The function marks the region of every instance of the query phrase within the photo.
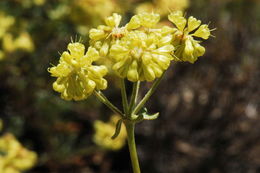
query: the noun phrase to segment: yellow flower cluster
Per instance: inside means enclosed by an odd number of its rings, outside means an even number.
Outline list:
[[[12,34],[5,34],[3,37],[3,43],[2,41],[3,50],[5,50],[7,52],[12,52],[16,50],[22,50],[30,52],[34,50],[34,45],[31,38],[29,34],[25,32],[23,32],[15,39],[14,39]]]
[[[111,16],[106,18],[105,21],[106,25],[99,25],[96,29],[94,28],[90,30],[89,34],[90,40],[91,38],[90,44],[93,46],[98,50],[99,50],[101,56],[107,56],[110,46],[111,45],[126,34],[126,30],[125,27],[119,27],[120,22],[122,17],[119,15],[115,13]]]
[[[32,52],[34,49],[34,45],[31,36],[25,31],[21,31],[18,36],[19,37],[14,38],[13,34],[10,32],[9,31],[13,26],[15,22],[15,18],[11,16],[9,16],[3,13],[0,13],[0,39],[2,42],[2,46],[0,49],[0,60],[5,58],[6,54],[13,52],[17,50],[22,50],[28,52]]]
[[[100,25],[96,28],[91,29],[89,33],[91,47],[84,56],[84,45],[77,43],[71,43],[68,47],[69,52],[64,52],[61,56],[59,65],[48,69],[52,76],[59,78],[53,84],[54,90],[60,92],[62,97],[67,100],[81,100],[86,98],[92,93],[94,89],[100,90],[106,88],[107,82],[103,77],[107,72],[106,66],[92,66],[92,62],[97,60],[101,57],[112,61],[112,70],[121,78],[125,78],[132,82],[143,81],[152,81],[162,76],[163,72],[170,66],[171,61],[185,61],[193,63],[201,56],[205,53],[205,48],[200,45],[200,41],[193,39],[197,37],[207,40],[211,34],[207,24],[201,25],[201,21],[191,16],[187,19],[183,17],[183,14],[180,10],[169,14],[168,18],[174,25],[174,27],[157,25],[160,20],[160,15],[155,13],[143,13],[134,15],[126,25],[120,27],[121,16],[115,13],[105,19],[105,25]]]
[[[125,77],[129,80],[133,82],[140,81],[151,81],[161,76],[164,70],[168,68],[172,59],[171,53],[175,48],[169,44],[171,40],[171,36],[159,36],[153,33],[147,33],[140,31],[132,31],[118,43],[113,45],[110,51],[110,55],[115,61],[113,68],[117,73],[120,77],[125,78]]]
[[[87,98],[95,89],[100,90],[106,89],[107,85],[107,81],[103,77],[107,72],[107,67],[103,66],[92,65],[93,62],[99,59],[99,54],[97,50],[90,46],[85,54],[85,46],[80,43],[70,43],[68,46],[68,51],[63,52],[58,65],[50,68],[48,70],[53,77],[57,77],[57,80],[53,84],[54,90],[61,93],[61,97],[66,100],[81,100]]]
[[[164,71],[168,68],[170,62],[173,58],[171,54],[174,48],[171,44],[172,36],[170,31],[166,31],[165,28],[159,29],[155,28],[160,19],[159,14],[151,13],[141,13],[143,14],[138,14],[132,17],[128,24],[122,27],[119,27],[121,16],[116,14],[105,19],[106,25],[101,25],[96,29],[91,29],[90,34],[91,44],[98,48],[103,56],[108,55],[113,61],[113,69],[116,73],[116,74],[122,78],[126,78],[132,82],[141,81],[151,81],[158,77],[160,77]]]
[[[98,120],[97,119],[94,123],[95,135],[94,134],[93,140],[97,145],[105,149],[112,150],[118,150],[122,148],[125,144],[127,135],[126,132],[126,130],[123,123],[122,126],[121,131],[118,137],[114,139],[111,139],[112,135],[113,136],[115,130],[116,124],[120,117],[117,115],[113,115],[110,119],[110,121],[106,123]]]
[[[37,155],[36,153],[25,148],[20,144],[12,134],[5,134],[4,136],[0,137],[0,172],[3,173],[20,173],[33,167],[35,164],[37,160]]]
[[[198,57],[204,55],[205,49],[199,44],[200,42],[193,39],[193,36],[208,39],[210,31],[207,25],[201,25],[201,21],[191,16],[188,20],[184,18],[181,11],[173,12],[167,18],[176,26],[173,28],[166,26],[158,28],[157,24],[160,20],[160,15],[155,13],[142,13],[133,16],[125,26],[120,27],[121,16],[117,14],[114,14],[105,20],[106,25],[101,25],[94,29],[90,29],[90,44],[99,50],[101,55],[111,58],[114,64],[112,68],[119,77],[126,78],[130,81],[134,82],[139,81],[152,81],[156,78],[159,78],[165,70],[169,67],[171,60],[182,61],[187,61],[192,63],[196,61]]]
[[[176,30],[174,33],[173,45],[174,45],[176,49],[175,52],[175,56],[181,61],[187,61],[191,63],[193,63],[197,60],[199,56],[202,56],[205,52],[205,48],[199,44],[201,42],[196,40],[195,41],[194,37],[205,39],[205,40],[209,38],[210,34],[210,30],[206,24],[201,25],[201,21],[196,19],[192,16],[189,17],[188,20],[184,17],[183,16],[183,12],[179,11],[178,11],[171,13],[168,17],[168,19],[176,26]]]

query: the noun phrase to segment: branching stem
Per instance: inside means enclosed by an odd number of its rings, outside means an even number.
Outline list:
[[[137,114],[143,107],[151,96],[155,91],[160,83],[165,74],[165,71],[161,76],[161,77],[156,80],[152,85],[152,86],[149,91],[148,91],[144,97],[136,107],[134,108],[133,113],[133,114]]]
[[[104,94],[100,91],[95,90],[94,93],[97,98],[109,108],[115,113],[118,114],[123,117],[124,115],[121,111],[108,100]]]

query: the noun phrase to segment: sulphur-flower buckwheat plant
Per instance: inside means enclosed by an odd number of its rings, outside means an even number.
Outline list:
[[[201,25],[201,21],[196,19],[192,16],[186,19],[181,11],[177,11],[169,14],[168,18],[174,25],[174,27],[158,24],[160,20],[160,15],[155,13],[141,13],[133,16],[127,24],[120,26],[121,16],[115,13],[111,16],[105,19],[105,25],[100,25],[96,28],[91,29],[89,33],[90,41],[90,46],[86,54],[84,45],[77,42],[68,44],[68,50],[62,54],[58,65],[48,69],[52,76],[58,78],[53,84],[54,90],[61,93],[61,97],[66,100],[83,100],[93,93],[97,98],[121,118],[113,119],[113,125],[106,124],[100,121],[96,121],[94,127],[96,131],[94,138],[95,143],[104,148],[113,148],[113,145],[106,137],[115,125],[115,130],[111,138],[116,139],[120,133],[126,133],[120,129],[123,123],[125,126],[129,150],[131,158],[132,167],[134,173],[141,173],[136,148],[134,134],[135,124],[145,120],[153,120],[157,118],[160,113],[148,114],[145,105],[155,91],[170,65],[171,61],[186,61],[193,63],[201,56],[205,53],[205,48],[200,45],[201,41],[193,39],[198,37],[205,40],[209,38],[211,30],[205,25]],[[109,99],[100,91],[107,88],[107,81],[103,78],[107,73],[107,68],[103,65],[91,65],[96,61],[101,57],[112,62],[112,69],[120,81],[123,110],[122,111],[109,101]],[[140,84],[141,81],[146,82],[153,82],[150,89],[140,101],[138,99]],[[125,80],[132,82],[133,86],[131,95],[129,99],[125,86]],[[109,130],[104,132],[101,127],[102,125]],[[119,140],[120,148],[124,140]]]

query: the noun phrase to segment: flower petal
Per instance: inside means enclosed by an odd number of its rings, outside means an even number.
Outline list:
[[[188,19],[188,32],[190,32],[199,27],[201,23],[201,22],[202,21],[198,20],[192,16],[191,15]]]
[[[175,25],[179,30],[183,31],[186,25],[187,21],[183,16],[183,12],[181,11],[175,11],[177,12],[172,12],[172,13],[168,15],[168,19],[174,24],[175,24]]]
[[[195,30],[197,31],[193,34],[191,35],[205,39],[208,39],[210,35],[210,28],[209,30],[208,25],[204,24],[200,26],[198,30]]]

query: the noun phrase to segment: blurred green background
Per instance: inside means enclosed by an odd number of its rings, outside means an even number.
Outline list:
[[[62,100],[57,93],[52,90],[53,79],[46,70],[53,64],[57,64],[59,57],[59,52],[63,52],[71,39],[75,40],[81,37],[84,43],[88,46],[88,30],[102,23],[104,18],[115,12],[122,14],[125,22],[136,12],[152,10],[158,12],[165,18],[169,10],[181,9],[186,11],[188,17],[192,15],[206,23],[210,22],[210,28],[218,28],[212,34],[217,37],[205,42],[206,54],[194,64],[184,63],[173,63],[167,73],[159,88],[147,105],[151,112],[161,112],[160,117],[156,120],[142,123],[137,125],[136,134],[137,145],[142,169],[144,173],[260,173],[260,60],[259,56],[260,44],[260,0],[160,0],[154,1],[132,0],[0,0],[0,117],[3,121],[4,127],[2,133],[9,132],[15,135],[23,145],[38,154],[38,163],[27,173],[131,173],[131,168],[127,145],[117,151],[112,151],[98,147],[92,140],[95,132],[93,125],[96,120],[108,121],[112,113],[93,97],[81,102],[70,102]],[[120,106],[120,94],[115,77],[108,75],[109,87],[105,93],[116,105]],[[151,83],[142,83],[141,94],[145,94]],[[132,85],[127,84],[129,91]]]

